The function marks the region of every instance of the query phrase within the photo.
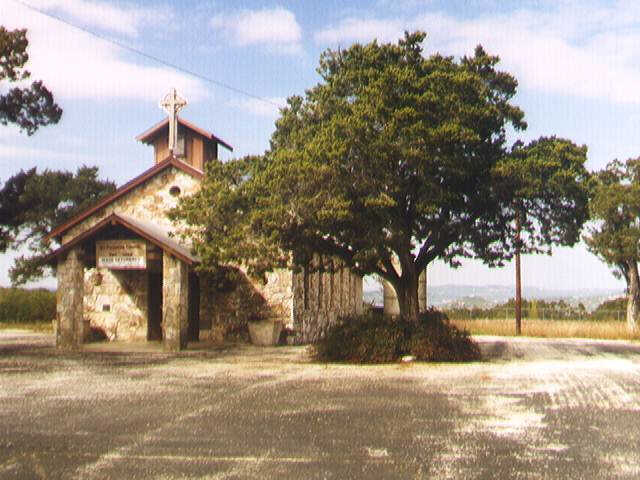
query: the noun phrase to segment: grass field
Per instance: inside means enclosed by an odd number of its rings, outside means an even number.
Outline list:
[[[22,330],[43,333],[53,333],[53,326],[52,322],[16,322],[8,323],[0,322],[0,330]]]
[[[570,338],[612,339],[629,340],[640,340],[640,333],[633,334],[627,331],[626,323],[621,321],[605,321],[597,322],[589,321],[522,319],[522,335],[533,337]],[[454,325],[460,328],[464,328],[472,334],[481,335],[515,336],[515,319],[465,319],[463,320],[450,320]]]
[[[523,336],[537,337],[610,339],[631,340],[640,340],[640,333],[632,334],[626,330],[626,322],[610,321],[597,322],[562,320],[543,320],[523,319],[522,324]],[[466,330],[475,335],[515,336],[515,319],[476,319],[466,320],[451,320],[451,323],[458,327]],[[52,322],[14,323],[0,323],[0,330],[15,329],[46,333],[53,333]]]

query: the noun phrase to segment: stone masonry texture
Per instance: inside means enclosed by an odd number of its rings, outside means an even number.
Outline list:
[[[164,345],[167,350],[176,351],[186,348],[187,342],[188,314],[188,284],[189,280],[188,271],[188,266],[168,253],[164,253],[163,258],[163,327]]]
[[[222,288],[205,273],[199,273],[200,285],[200,340],[216,342],[230,336],[246,338],[247,323],[251,320],[270,319],[281,323],[292,332],[294,343],[307,343],[316,341],[340,316],[362,312],[362,279],[343,267],[330,272],[297,272],[281,269],[267,274],[266,283],[250,278],[239,267],[228,267],[237,271],[237,280],[231,288]],[[77,276],[82,274],[82,264],[76,256],[74,260],[61,260],[58,273],[60,285],[74,285],[68,288],[59,288],[58,317],[63,318],[59,312],[80,311],[81,317],[68,324],[61,320],[59,331],[59,346],[70,346],[79,342],[72,335],[84,335],[82,318],[90,323],[91,327],[102,330],[110,340],[129,341],[145,341],[147,336],[148,300],[148,276],[146,271],[118,271],[90,266],[84,272],[84,281],[78,281]],[[112,213],[123,214],[149,223],[168,232],[178,230],[166,215],[168,210],[177,205],[178,198],[170,193],[171,187],[178,187],[182,196],[193,194],[200,188],[199,180],[171,166],[63,234],[64,244]],[[164,253],[163,324],[165,343],[169,349],[183,349],[187,338],[188,266]],[[79,303],[83,308],[74,310]]]
[[[84,286],[83,277],[84,267],[80,250],[75,248],[68,252],[66,258],[59,259],[57,272],[58,278],[56,318],[57,322],[56,335],[56,344],[59,348],[72,349],[82,344],[84,338],[83,307]]]
[[[86,270],[84,277],[84,318],[89,320],[92,327],[102,330],[109,340],[125,340],[144,341],[147,337],[148,302],[147,298],[148,281],[147,272],[143,270],[111,270],[107,268],[92,268]]]

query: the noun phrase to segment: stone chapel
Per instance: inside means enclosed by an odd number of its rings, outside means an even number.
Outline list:
[[[60,348],[77,348],[85,342],[92,328],[102,330],[111,341],[161,341],[167,350],[182,350],[191,342],[220,340],[233,331],[244,329],[250,320],[269,319],[279,322],[287,328],[294,343],[314,342],[329,325],[342,315],[362,312],[363,305],[362,278],[347,269],[330,272],[277,270],[269,274],[265,284],[245,276],[229,288],[221,289],[204,273],[197,271],[199,260],[192,252],[189,245],[171,234],[178,228],[166,217],[166,212],[177,204],[179,198],[198,191],[206,163],[217,161],[220,147],[232,151],[232,147],[222,139],[178,116],[178,112],[186,103],[174,90],[160,103],[169,116],[135,138],[153,148],[153,164],[146,170],[91,207],[55,228],[50,234],[60,245],[48,258],[57,265],[56,345]]]

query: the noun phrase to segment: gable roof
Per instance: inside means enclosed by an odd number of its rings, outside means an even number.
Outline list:
[[[179,117],[178,118],[178,123],[211,141],[213,141],[220,144],[229,150],[233,152],[233,147],[223,140],[211,133]],[[165,119],[153,126],[151,128],[137,136],[136,135],[136,140],[149,144],[153,142],[158,135],[162,132],[164,128],[168,128],[169,119],[165,117]]]
[[[81,212],[64,223],[58,226],[45,236],[45,239],[50,239],[58,237],[68,230],[81,222],[101,209],[112,203],[138,186],[159,173],[170,167],[174,167],[195,178],[202,179],[204,175],[201,171],[179,160],[172,156],[158,163],[130,181],[124,184],[111,194],[105,197],[96,204]]]
[[[200,262],[198,257],[192,254],[188,248],[180,244],[170,237],[168,232],[160,229],[156,226],[140,220],[121,214],[112,213],[96,224],[49,254],[44,259],[44,263],[49,262],[60,255],[65,253],[78,244],[92,237],[102,230],[111,225],[120,225],[145,239],[189,265],[193,265]]]

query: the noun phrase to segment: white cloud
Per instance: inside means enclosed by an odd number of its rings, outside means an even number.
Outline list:
[[[81,0],[29,0],[29,4],[38,9],[46,11],[60,12],[88,26],[92,26],[111,31],[132,36],[136,36],[143,25],[166,23],[170,20],[171,14],[165,9],[159,8],[155,9],[143,8],[130,5],[118,6],[108,2]]]
[[[2,125],[0,129],[0,139],[10,141],[18,138],[24,135],[17,126],[11,124],[6,125]]]
[[[210,25],[215,29],[219,30],[235,45],[240,46],[261,45],[266,47],[275,53],[296,54],[301,53],[301,29],[293,13],[281,7],[271,9],[245,10],[236,14],[219,15],[211,19]]]
[[[279,97],[271,97],[264,100],[249,98],[233,102],[233,106],[240,108],[253,115],[258,116],[274,118],[279,117],[280,109],[286,105],[286,99]]]
[[[190,101],[195,101],[208,95],[206,87],[201,81],[166,67],[141,65],[126,60],[121,49],[112,44],[21,6],[3,10],[2,24],[8,28],[28,28],[29,50],[30,59],[27,66],[32,75],[32,79],[41,79],[58,99],[73,98],[104,100],[117,98],[143,100],[156,102],[171,87],[175,87]]]
[[[365,19],[350,18],[316,33],[315,40],[321,44],[348,44],[354,42],[366,42],[376,38],[380,41],[396,41],[404,30],[425,30],[428,35],[425,47],[427,51],[453,55],[472,54],[474,46],[481,43],[489,53],[499,55],[501,59],[500,67],[515,74],[522,88],[590,98],[601,98],[620,103],[640,103],[640,35],[637,30],[640,25],[640,4],[621,0],[614,5],[586,7],[581,3],[571,2],[549,3],[549,8],[537,11],[522,9],[506,14],[493,14],[470,19],[460,19],[441,12],[430,12],[411,18]]]
[[[48,158],[70,158],[72,155],[56,153],[48,150],[11,144],[0,144],[0,158],[7,158],[11,159],[20,158],[40,158],[44,156]]]
[[[330,27],[319,32],[314,36],[317,43],[325,43],[338,44],[342,42],[357,42],[364,43],[376,39],[380,42],[394,42],[403,35],[403,22],[399,20],[369,19],[361,19],[349,18],[342,21],[335,27]]]

